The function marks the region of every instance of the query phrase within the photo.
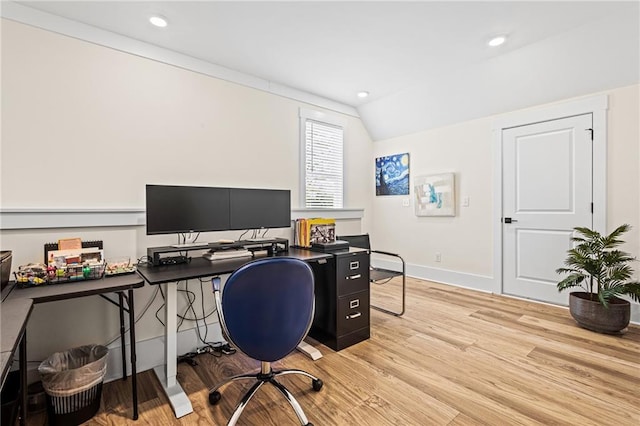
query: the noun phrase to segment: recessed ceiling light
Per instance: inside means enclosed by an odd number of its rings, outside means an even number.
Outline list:
[[[360,98],[365,98],[369,96],[369,92],[365,91],[361,91],[357,93],[357,96]]]
[[[149,18],[150,23],[154,25],[155,26],[163,28],[167,26],[168,24],[167,20],[163,17],[158,15],[154,15]]]
[[[497,36],[493,38],[488,42],[488,44],[489,46],[494,47],[501,45],[506,41],[506,36]]]

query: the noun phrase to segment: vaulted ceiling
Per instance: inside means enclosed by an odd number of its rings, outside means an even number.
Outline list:
[[[375,141],[552,101],[636,83],[640,81],[640,10],[638,1],[497,2],[418,2],[341,2],[333,1],[311,2],[230,1],[224,2],[158,1],[70,1],[40,2],[18,1],[23,10],[36,10],[61,17],[186,55],[247,76],[321,97],[349,107],[358,113]],[[147,19],[155,13],[164,16],[169,24],[164,28],[152,27]],[[489,47],[486,42],[495,35],[507,35],[507,41],[499,47]],[[355,95],[366,90],[370,95],[363,100]]]

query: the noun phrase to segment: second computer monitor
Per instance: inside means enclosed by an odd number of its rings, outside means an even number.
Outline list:
[[[230,188],[230,229],[239,230],[269,228],[287,228],[291,226],[291,209],[290,190],[260,189]]]

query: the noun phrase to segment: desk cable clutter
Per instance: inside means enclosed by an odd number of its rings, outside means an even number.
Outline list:
[[[197,348],[195,352],[189,352],[178,356],[177,361],[179,363],[187,363],[192,366],[198,365],[198,362],[196,361],[196,357],[201,354],[209,354],[215,357],[220,357],[224,354],[225,355],[233,355],[238,351],[227,343],[219,342],[215,344],[209,344],[203,347]]]

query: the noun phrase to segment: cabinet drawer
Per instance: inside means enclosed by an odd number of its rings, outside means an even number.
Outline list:
[[[336,285],[337,287],[337,296],[343,296],[358,292],[365,291],[369,291],[369,279],[368,274],[364,275],[362,274],[358,274],[353,276],[349,276],[343,279],[337,281]]]
[[[339,279],[352,275],[359,274],[363,274],[369,270],[369,255],[365,252],[359,252],[357,253],[342,254],[336,258],[337,264],[337,273]]]
[[[369,291],[367,290],[338,298],[337,315],[337,326],[336,334],[339,336],[356,330],[362,328],[368,328],[370,320]]]
[[[368,290],[369,286],[369,258],[368,253],[363,252],[347,256],[342,256],[337,259],[336,267],[337,277],[336,283],[338,296],[341,296],[360,291]]]

